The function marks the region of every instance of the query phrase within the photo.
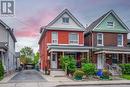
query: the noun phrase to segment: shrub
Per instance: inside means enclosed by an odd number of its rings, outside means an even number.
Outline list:
[[[122,64],[118,65],[122,68],[122,73],[125,74],[130,74],[130,64]]]
[[[96,68],[95,64],[89,63],[85,63],[87,64],[82,64],[82,69],[86,75],[95,75],[96,73]]]
[[[63,56],[65,57],[61,57],[60,60],[60,64],[63,70],[65,70],[67,66],[67,71],[70,73],[73,73],[76,69],[76,61],[73,56]]]
[[[4,75],[4,69],[2,63],[2,61],[0,61],[0,79],[2,79]]]
[[[81,62],[82,64],[85,63],[90,63],[90,60],[87,58],[81,58]]]
[[[82,79],[82,78],[84,74],[85,73],[81,70],[77,70],[73,73],[75,74],[73,75],[75,79]]]

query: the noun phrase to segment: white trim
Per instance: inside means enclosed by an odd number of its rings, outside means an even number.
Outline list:
[[[123,43],[124,41],[123,37],[124,38],[123,34],[118,34],[117,37],[117,46],[119,47],[123,47],[124,45]],[[122,45],[118,45],[118,35],[121,35],[122,37]]]
[[[95,54],[105,53],[108,54],[112,54],[110,53],[115,54],[130,54],[130,52],[126,52],[116,51],[98,51],[100,52],[95,52]]]
[[[68,50],[58,49],[52,49],[48,51],[50,52],[48,53],[53,52],[63,52],[61,51],[66,52],[89,52],[89,50],[72,50],[66,49]]]
[[[79,43],[79,33],[69,33],[69,37],[67,38],[69,38],[69,42],[67,42],[71,45],[78,45]],[[77,38],[78,36],[77,40],[78,38],[77,43],[70,43],[70,35],[72,34],[77,34]]]
[[[97,33],[97,46],[104,46],[104,34],[102,33]],[[98,35],[101,34],[102,38],[102,44],[98,44]]]
[[[75,45],[80,46],[84,46],[84,44],[56,44],[56,45],[61,45],[61,46],[66,45],[64,46]],[[47,43],[47,45],[55,45],[51,43]]]
[[[58,43],[58,32],[51,32],[51,43],[54,45],[57,45]],[[56,39],[52,39],[53,38],[52,35],[54,33],[56,33],[57,37]],[[57,42],[55,43],[53,43],[53,40],[57,40]]]

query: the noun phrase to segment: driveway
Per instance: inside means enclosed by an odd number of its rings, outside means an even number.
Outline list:
[[[17,74],[12,78],[11,79],[9,82],[33,82],[31,81],[37,82],[42,81],[46,81],[41,75],[38,71],[34,70],[26,70],[22,71]]]

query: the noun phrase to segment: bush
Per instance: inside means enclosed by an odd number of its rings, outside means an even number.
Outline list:
[[[61,57],[60,60],[60,64],[63,70],[66,70],[67,67],[67,71],[70,73],[73,73],[76,69],[76,59],[75,61],[74,57],[70,56],[63,56],[65,57]]]
[[[87,64],[82,64],[82,69],[86,75],[95,75],[96,73],[96,68],[95,64],[89,63],[85,63]]]
[[[84,74],[85,73],[81,70],[77,70],[73,73],[75,74],[73,75],[75,79],[82,79],[82,78]]]
[[[82,64],[85,63],[90,63],[90,60],[87,58],[81,58],[81,62]]]
[[[2,79],[4,75],[4,69],[2,63],[2,61],[0,61],[0,79]]]
[[[130,64],[122,64],[118,65],[122,68],[122,73],[125,74],[130,74]]]

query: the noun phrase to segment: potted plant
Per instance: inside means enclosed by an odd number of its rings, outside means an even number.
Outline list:
[[[78,80],[82,80],[84,73],[82,70],[77,70],[75,71],[73,77],[74,75],[74,79]]]

